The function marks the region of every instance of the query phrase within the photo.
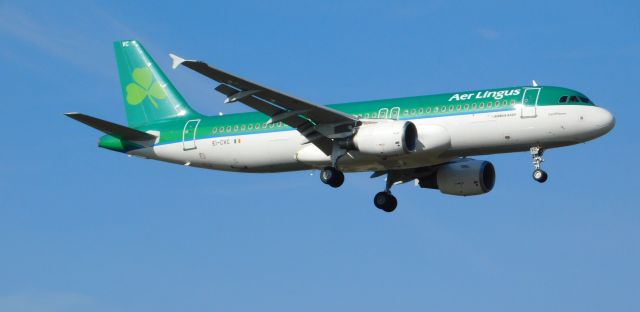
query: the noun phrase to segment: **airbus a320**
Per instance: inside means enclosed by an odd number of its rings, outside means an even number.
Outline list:
[[[128,126],[121,125],[79,113],[65,114],[105,133],[99,140],[99,147],[131,155],[194,167],[218,170],[259,173],[319,169],[321,182],[333,188],[341,187],[348,172],[372,172],[372,177],[386,176],[385,189],[376,194],[373,201],[376,207],[387,212],[395,211],[397,200],[390,191],[394,185],[414,181],[422,188],[436,189],[445,194],[463,196],[484,194],[492,190],[497,176],[491,162],[469,158],[480,155],[529,151],[533,162],[533,180],[542,183],[549,177],[541,167],[544,150],[586,142],[608,133],[615,126],[615,119],[609,111],[596,105],[585,95],[577,91],[561,87],[531,85],[339,104],[323,106],[285,94],[212,67],[201,61],[189,60],[170,54],[173,69],[183,66],[217,82],[216,90],[226,96],[225,103],[243,103],[257,112],[211,116],[204,116],[191,108],[138,41],[128,40],[114,43]]]

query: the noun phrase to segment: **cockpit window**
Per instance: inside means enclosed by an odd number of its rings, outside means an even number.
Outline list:
[[[595,105],[590,99],[586,97],[581,95],[579,96],[572,96],[564,95],[559,98],[558,102],[561,103],[582,103]]]
[[[592,101],[589,99],[585,97],[579,97],[580,99],[583,103],[592,104]]]

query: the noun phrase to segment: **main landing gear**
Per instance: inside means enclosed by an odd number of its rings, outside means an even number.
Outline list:
[[[541,163],[544,161],[542,157],[544,151],[541,147],[538,146],[530,148],[530,152],[533,160],[534,170],[532,176],[534,180],[540,183],[546,182],[548,178],[548,174],[541,169]]]
[[[320,178],[322,182],[332,187],[337,188],[341,186],[344,182],[344,177],[345,179],[343,172],[340,171],[334,167],[329,167],[329,166],[322,169],[320,174]]]
[[[386,172],[381,172],[381,175],[385,173],[387,174],[386,186],[384,191],[376,194],[374,198],[374,205],[378,208],[386,212],[391,212],[395,210],[397,206],[397,201],[396,197],[392,195],[390,189],[397,182],[404,182],[402,175],[393,171],[388,171]],[[341,148],[339,145],[335,144],[331,155],[331,165],[323,168],[320,173],[320,178],[322,182],[334,188],[340,187],[344,182],[345,177],[343,172],[337,168],[337,163],[338,159],[346,154],[346,149]],[[380,176],[377,174],[374,174],[372,177]]]
[[[374,205],[378,208],[386,212],[392,212],[396,209],[397,205],[397,201],[396,197],[392,195],[390,191],[384,191],[376,194],[374,198]]]
[[[346,154],[346,149],[341,148],[338,144],[334,144],[333,149],[331,156],[331,165],[323,168],[320,173],[320,178],[322,182],[334,188],[340,187],[344,182],[345,177],[343,173],[337,167],[338,159]]]
[[[391,194],[391,187],[398,182],[402,183],[404,181],[402,175],[394,171],[387,171],[387,177],[385,186],[385,190],[376,194],[374,198],[374,205],[378,208],[386,212],[393,212],[396,208],[398,203],[396,197]]]
[[[390,189],[396,181],[393,179],[393,175],[388,173],[385,190],[376,194],[374,198],[374,205],[378,208],[386,212],[391,212],[395,210],[397,206],[397,201],[396,197],[392,195]],[[340,187],[344,181],[344,173],[334,167],[328,166],[321,170],[320,174],[320,178],[323,183],[335,188]]]

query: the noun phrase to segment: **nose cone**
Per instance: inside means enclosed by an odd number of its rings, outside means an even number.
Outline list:
[[[603,108],[599,107],[594,107],[594,111],[590,117],[591,121],[598,132],[601,132],[600,135],[604,135],[614,128],[615,124],[615,119],[613,115],[607,110]]]

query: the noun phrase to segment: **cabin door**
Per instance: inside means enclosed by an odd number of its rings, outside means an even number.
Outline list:
[[[533,118],[537,117],[537,107],[540,90],[540,88],[526,88],[523,95],[521,111],[521,118]]]
[[[183,131],[183,150],[190,150],[195,149],[197,148],[196,143],[196,137],[197,127],[200,121],[200,119],[196,119],[194,120],[189,120],[185,125]]]

